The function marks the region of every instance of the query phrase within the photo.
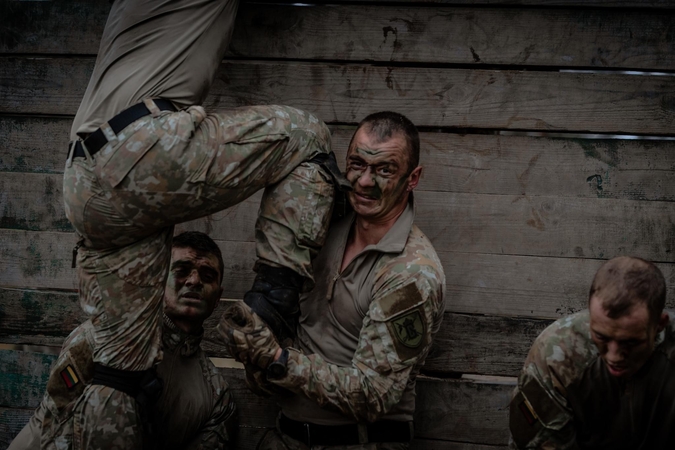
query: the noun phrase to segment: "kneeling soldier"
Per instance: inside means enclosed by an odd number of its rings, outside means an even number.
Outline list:
[[[664,312],[666,289],[664,277],[655,265],[639,258],[619,257],[606,262],[596,273],[589,293],[589,309],[559,320],[547,328],[536,340],[530,351],[519,379],[510,408],[511,447],[522,449],[578,449],[647,450],[672,449],[675,444],[675,328],[668,312]]]
[[[157,368],[157,374],[164,383],[164,388],[155,407],[146,414],[145,448],[172,449],[222,449],[231,445],[232,434],[236,427],[235,406],[230,395],[228,384],[200,348],[204,320],[211,315],[220,298],[223,269],[222,255],[216,243],[204,233],[186,232],[173,238],[170,271],[164,297],[163,359]],[[10,446],[10,450],[35,449],[49,449],[81,448],[84,443],[72,442],[79,437],[73,430],[88,419],[77,412],[76,404],[85,385],[91,382],[93,375],[93,334],[91,322],[87,321],[71,332],[50,375],[44,399],[34,415]],[[98,441],[113,449],[121,436],[96,428]],[[106,419],[113,423],[117,418],[112,414]]]

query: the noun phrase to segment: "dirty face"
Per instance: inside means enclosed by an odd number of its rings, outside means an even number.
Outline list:
[[[165,291],[164,304],[164,311],[171,319],[193,322],[199,325],[210,316],[218,302],[222,291],[220,284],[221,278],[218,259],[215,255],[202,253],[190,248],[173,248],[169,274]]]
[[[608,317],[601,300],[594,296],[590,302],[590,320],[591,336],[610,374],[615,377],[628,378],[635,374],[646,362],[654,350],[656,335],[664,328],[668,321],[668,315],[664,312],[657,323],[650,321],[649,312],[645,303],[638,303],[625,315],[615,319]]]
[[[386,220],[399,214],[405,208],[409,192],[418,184],[421,167],[416,168],[408,175],[408,153],[406,140],[402,133],[397,133],[387,140],[379,142],[376,136],[372,136],[362,128],[357,131],[347,155],[347,166],[346,177],[352,185],[353,189],[349,194],[349,200],[357,216],[375,221],[380,220]]]

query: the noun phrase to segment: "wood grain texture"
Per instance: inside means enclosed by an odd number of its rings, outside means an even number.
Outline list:
[[[490,384],[465,381],[435,379],[421,376],[417,379],[416,436],[421,438],[459,441],[471,443],[503,445],[508,441],[507,420],[507,409],[513,384]],[[7,368],[0,372],[0,407],[34,407],[40,402],[49,374],[49,367],[55,356],[35,353],[2,350],[0,354],[0,367]],[[278,409],[272,400],[258,397],[251,393],[245,385],[243,371],[238,369],[219,369],[228,382],[239,411],[239,422],[249,427],[273,427]],[[16,378],[21,380],[20,389],[9,387]]]
[[[622,8],[657,8],[670,9],[675,8],[675,2],[672,0],[388,0],[393,3],[432,4],[475,5],[503,5],[542,6],[564,6],[587,7]],[[340,0],[321,0],[316,3],[340,3]],[[353,0],[354,2],[365,3],[372,3],[377,0]],[[279,0],[271,0],[274,2]]]
[[[33,408],[37,406],[43,397],[51,366],[57,357],[50,355],[18,351],[0,350],[0,407]]]
[[[394,109],[406,115],[419,126],[525,130],[657,134],[671,134],[675,113],[675,76],[635,76],[614,74],[389,67],[355,65],[237,61],[223,64],[204,106],[211,110],[257,104],[286,104],[313,112],[326,122],[355,123],[371,112]],[[79,104],[93,66],[92,58],[45,58],[37,59],[8,57],[0,65],[0,80],[6,80],[7,89],[0,91],[0,112],[12,114],[74,114]]]
[[[581,198],[549,196],[471,194],[431,191],[417,191],[416,196],[416,223],[427,235],[438,252],[482,253],[533,256],[603,258],[618,254],[636,254],[651,260],[664,262],[672,260],[671,254],[675,249],[675,213],[670,202],[644,202],[599,198]],[[73,230],[63,211],[60,175],[1,173],[0,178],[0,227],[8,229],[47,231],[68,231]],[[213,239],[241,242],[254,242],[254,227],[261,195],[256,194],[241,204],[194,223],[188,223],[179,227],[179,231],[190,229],[207,232]]]
[[[429,374],[475,374],[509,376],[517,376],[531,345],[538,334],[552,322],[553,318],[544,319],[521,317],[490,316],[458,313],[447,311],[445,315],[433,348],[426,361],[423,372]],[[0,343],[60,346],[67,335],[87,317],[80,311],[76,293],[60,293],[0,288]],[[210,357],[229,357],[216,331],[216,326],[224,310],[230,305],[232,301],[221,301],[212,315],[204,324],[205,332],[202,346]],[[586,308],[584,293],[580,293],[579,300],[550,314],[556,318]],[[675,301],[671,295],[667,303],[670,308],[675,307]],[[449,308],[455,308],[453,297],[449,294]],[[485,303],[498,303],[503,299],[495,295],[495,300]],[[580,284],[579,291],[588,291],[587,286]],[[499,305],[508,308],[508,301]],[[484,308],[491,305],[479,305]]]
[[[423,372],[436,374],[471,373],[514,376],[518,374],[530,346],[536,337],[552,320],[457,314],[447,311],[435,340],[435,344],[423,368]],[[80,310],[75,293],[60,293],[26,290],[0,289],[0,343],[60,346],[67,335],[86,318],[85,314]],[[202,346],[210,357],[229,357],[216,330],[221,315],[232,302],[221,301],[212,315],[204,324],[205,332]]]
[[[672,69],[675,64],[675,42],[671,35],[675,22],[672,16],[658,13],[597,10],[557,10],[554,15],[547,9],[446,7],[426,8],[381,6],[377,5],[300,7],[289,5],[251,6],[240,10],[230,50],[233,55],[257,58],[281,58],[315,60],[335,60],[510,65],[661,68]]]
[[[0,407],[0,450],[5,450],[14,438],[25,425],[33,414],[33,409],[26,409],[8,408]]]
[[[446,192],[513,195],[603,198],[675,201],[675,141],[596,139],[575,139],[424,132],[420,134],[421,144],[421,163],[424,169],[419,189]],[[63,173],[71,118],[0,117],[0,171],[16,172]],[[332,126],[333,148],[343,169],[348,145],[354,130],[352,126]]]
[[[0,342],[4,343],[37,345],[60,346],[67,335],[88,317],[80,310],[77,293],[10,289],[0,288]]]
[[[558,10],[555,15],[545,9],[523,8],[476,8],[439,6],[435,8],[339,5],[308,6],[243,3],[240,8],[229,54],[250,58],[371,61],[430,63],[560,66],[672,70],[675,66],[675,41],[670,37],[675,23],[670,15],[649,12],[594,10]],[[58,2],[2,2],[0,12],[5,28],[4,39],[0,39],[0,53],[96,54],[110,4],[103,2],[71,0]]]
[[[602,259],[541,257],[439,251],[439,256],[443,265],[447,281],[447,310],[460,313],[549,318],[555,318],[585,308],[588,289],[594,274],[602,263]],[[0,251],[0,287],[74,291],[76,287],[75,270],[70,268],[75,236],[70,233],[0,230],[0,242],[6,243]],[[249,242],[217,241],[224,255],[238,255],[225,259],[224,298],[242,298],[253,282],[254,243]],[[675,263],[658,263],[667,281],[669,302],[675,299]],[[618,251],[605,257],[609,258],[624,253]]]
[[[63,173],[66,159],[69,140],[69,133],[73,118],[6,117],[0,117],[0,171],[50,173]]]

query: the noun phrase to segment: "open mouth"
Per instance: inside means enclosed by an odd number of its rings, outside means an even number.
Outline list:
[[[627,369],[627,368],[623,366],[619,366],[608,363],[607,364],[607,368],[611,375],[616,376],[620,376],[626,373]]]

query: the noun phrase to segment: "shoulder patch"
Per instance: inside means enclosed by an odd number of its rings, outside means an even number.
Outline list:
[[[374,319],[384,320],[388,320],[414,308],[425,302],[414,281],[387,294],[378,301],[382,316],[382,317]]]
[[[395,336],[400,343],[405,346],[411,348],[418,348],[422,342],[426,329],[420,310],[415,310],[407,314],[402,315],[391,320],[393,330]]]
[[[517,390],[517,393],[512,400],[510,405],[509,426],[512,437],[519,448],[526,448],[536,436],[542,428],[537,415],[527,399],[523,396],[521,392]]]

